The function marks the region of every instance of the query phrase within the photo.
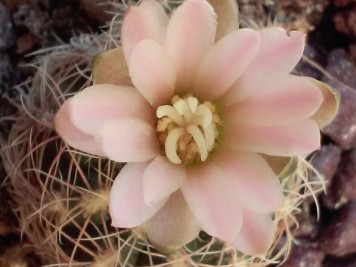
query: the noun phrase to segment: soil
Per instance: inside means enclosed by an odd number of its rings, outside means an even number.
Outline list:
[[[302,61],[297,68],[297,72],[328,82],[340,93],[341,99],[340,111],[334,122],[325,129],[322,148],[312,158],[312,163],[324,176],[327,182],[327,195],[321,194],[319,198],[321,217],[317,220],[315,204],[311,201],[304,203],[299,218],[300,228],[296,231],[295,243],[288,259],[282,266],[334,267],[343,266],[356,266],[356,232],[355,228],[356,214],[356,70],[356,0],[304,0],[300,1],[284,0],[238,0],[243,24],[251,24],[251,21],[265,24],[272,21],[291,30],[296,29],[309,33],[308,42],[305,54],[316,62],[336,79],[333,79]],[[13,87],[27,80],[34,74],[34,69],[24,66],[33,59],[30,53],[40,49],[68,42],[73,35],[98,31],[100,26],[111,17],[93,4],[101,1],[73,0],[52,1],[48,0],[0,0],[0,118],[11,116],[15,110],[7,100],[17,94]],[[0,266],[20,266],[21,262],[25,262],[27,266],[41,266],[35,254],[28,245],[25,237],[21,239],[8,192],[2,186],[0,193]],[[0,135],[5,138],[12,122],[1,123]],[[0,177],[6,176],[0,162]]]

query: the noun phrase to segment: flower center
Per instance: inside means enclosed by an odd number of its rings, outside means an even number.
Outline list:
[[[216,113],[216,106],[210,102],[199,103],[198,99],[192,96],[188,96],[184,98],[175,95],[172,99],[172,105],[164,105],[157,108],[156,115],[158,119],[157,124],[157,133],[162,149],[165,153],[167,158],[174,164],[183,164],[187,165],[192,163],[205,161],[208,157],[209,153],[213,150],[218,134],[217,125],[220,121],[219,117]]]

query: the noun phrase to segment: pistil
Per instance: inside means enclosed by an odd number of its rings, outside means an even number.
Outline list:
[[[216,110],[214,106],[211,102],[207,102],[200,104],[197,98],[190,96],[183,99],[175,95],[172,100],[172,105],[165,105],[158,107],[156,114],[158,119],[157,128],[158,136],[167,158],[174,164],[190,164],[196,161],[206,161],[210,152],[213,150],[216,138],[218,135],[216,131],[216,123],[214,119],[218,116],[212,113]]]

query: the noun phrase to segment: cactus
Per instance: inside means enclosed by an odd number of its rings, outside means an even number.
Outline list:
[[[111,185],[122,165],[103,158],[94,157],[71,149],[54,133],[52,120],[56,111],[68,96],[88,86],[91,82],[91,65],[94,55],[107,48],[115,47],[119,34],[118,28],[122,21],[124,6],[117,4],[115,8],[118,12],[107,31],[101,34],[83,35],[73,38],[69,44],[37,52],[37,57],[32,66],[38,70],[33,79],[17,86],[20,98],[11,101],[18,109],[12,129],[1,151],[1,156],[10,181],[10,192],[16,207],[16,213],[20,223],[21,233],[27,237],[44,264],[55,266],[91,266],[96,267],[141,266],[263,266],[282,261],[290,249],[292,238],[292,229],[297,225],[294,216],[298,211],[298,205],[306,198],[315,194],[322,189],[322,182],[308,182],[307,175],[312,168],[304,159],[299,158],[296,171],[286,177],[281,178],[285,193],[284,206],[273,215],[277,231],[274,245],[267,254],[253,257],[241,254],[228,245],[201,232],[199,237],[181,250],[167,255],[160,253],[147,241],[144,233],[139,229],[119,229],[111,227],[108,211],[108,201]],[[163,1],[169,11],[177,4],[176,0]]]

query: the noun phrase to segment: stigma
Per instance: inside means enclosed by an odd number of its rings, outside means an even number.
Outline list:
[[[218,134],[216,125],[219,118],[216,113],[216,107],[210,102],[199,103],[198,99],[192,96],[182,98],[176,95],[172,99],[172,105],[163,105],[157,108],[156,115],[158,119],[157,124],[157,133],[162,149],[169,160],[175,164],[191,164],[195,162],[202,162],[206,161],[210,153],[214,148]]]

